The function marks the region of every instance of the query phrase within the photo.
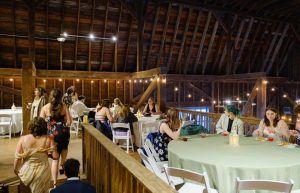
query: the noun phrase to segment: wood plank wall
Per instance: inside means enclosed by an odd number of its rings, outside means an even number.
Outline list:
[[[151,193],[151,192],[155,193],[160,192],[169,193],[176,192],[173,188],[169,186],[148,170],[123,150],[113,143],[93,127],[88,124],[83,124],[83,166],[87,179],[92,185],[96,187],[96,192],[101,193]]]

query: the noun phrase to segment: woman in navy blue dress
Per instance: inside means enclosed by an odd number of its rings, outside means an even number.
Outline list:
[[[44,106],[41,111],[40,116],[47,121],[48,133],[49,137],[53,139],[57,146],[57,152],[59,153],[61,160],[61,166],[63,166],[67,156],[68,151],[68,147],[70,136],[70,131],[69,127],[72,123],[72,119],[70,115],[68,107],[62,102],[62,97],[63,97],[62,93],[59,89],[55,89],[51,91],[49,98],[49,103]],[[57,180],[59,160],[53,160],[51,170],[54,186],[56,186]]]
[[[166,121],[161,124],[159,130],[157,137],[154,140],[154,147],[158,154],[161,161],[167,161],[168,159],[168,143],[172,140],[176,139],[180,136],[181,124],[179,119],[179,115],[178,111],[174,108],[170,108],[167,113],[167,117]]]

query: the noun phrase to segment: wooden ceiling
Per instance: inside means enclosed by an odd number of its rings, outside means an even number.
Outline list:
[[[121,72],[132,72],[151,69],[157,67],[166,67],[168,74],[193,74],[218,75],[260,72],[265,72],[270,75],[280,76],[285,75],[289,54],[295,44],[299,44],[300,9],[300,0],[283,1],[279,0],[266,0],[262,1],[244,0],[186,0],[160,1],[151,0],[147,1],[131,0],[11,0],[0,1],[0,67],[17,68],[22,67],[22,59],[31,56],[32,51],[37,69],[75,70]],[[62,43],[56,40],[64,31],[71,35]],[[115,35],[119,38],[116,44],[109,40],[104,41],[97,38],[110,38]],[[91,40],[87,37],[91,32],[97,39]]]

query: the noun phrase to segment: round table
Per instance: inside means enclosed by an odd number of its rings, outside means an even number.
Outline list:
[[[208,174],[211,186],[215,188],[221,193],[233,193],[235,185],[236,177],[240,177],[240,179],[264,179],[286,181],[293,179],[295,183],[294,184],[293,189],[300,189],[300,148],[291,148],[289,149],[282,146],[278,146],[276,142],[258,141],[251,137],[240,137],[240,146],[235,146],[229,145],[228,140],[229,142],[228,136],[212,135],[201,139],[199,135],[193,137],[186,142],[179,140],[174,140],[170,142],[168,147],[169,165],[170,166],[182,168],[201,173],[206,171]]]
[[[13,115],[12,116],[12,133],[19,133],[21,130],[23,126],[22,123],[22,109],[20,108],[16,108],[16,110],[8,109],[0,109],[0,115],[3,114]],[[4,133],[8,133],[9,131],[8,132],[7,128],[4,128]]]

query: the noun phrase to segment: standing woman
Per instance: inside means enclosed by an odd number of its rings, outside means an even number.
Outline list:
[[[31,109],[30,114],[30,120],[33,120],[34,117],[39,117],[40,113],[40,112],[42,108],[46,103],[45,94],[45,89],[41,87],[36,87],[34,91],[34,100],[31,105],[31,108],[30,105],[27,107]]]
[[[30,134],[20,137],[16,150],[15,154],[14,169],[15,174],[19,176],[20,180],[24,185],[30,189],[32,193],[48,193],[49,189],[51,186],[51,173],[50,166],[48,160],[48,155],[51,154],[53,159],[57,159],[58,155],[55,145],[53,141],[47,134],[47,124],[43,118],[39,117],[35,117],[31,122],[30,120],[28,129]]]
[[[152,97],[151,96],[148,100],[148,102],[145,107],[143,111],[143,114],[150,114],[148,113],[153,114],[159,114],[160,112],[160,110],[158,106],[155,102],[154,98]]]
[[[50,94],[49,99],[49,103],[44,106],[41,111],[40,116],[47,121],[48,129],[48,135],[53,138],[57,145],[57,151],[61,159],[61,167],[63,167],[68,151],[68,146],[70,137],[70,133],[69,126],[71,125],[72,121],[68,108],[62,101],[62,96],[63,98],[62,92],[58,89],[53,89]],[[58,170],[58,166],[59,160],[53,160],[51,170],[54,186],[56,186],[57,180]]]
[[[174,108],[172,108],[168,110],[167,115],[166,122],[164,122],[160,125],[158,135],[155,137],[154,142],[154,148],[158,153],[159,157],[161,161],[168,161],[168,143],[172,140],[178,139],[180,135],[181,127],[181,125],[179,117],[179,112]]]
[[[289,141],[289,134],[288,125],[282,120],[280,118],[277,110],[274,108],[269,107],[269,108],[266,109],[266,113],[265,114],[264,119],[261,120],[258,128],[253,132],[253,136],[270,137],[280,139],[282,139],[286,141]]]

